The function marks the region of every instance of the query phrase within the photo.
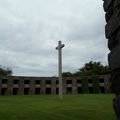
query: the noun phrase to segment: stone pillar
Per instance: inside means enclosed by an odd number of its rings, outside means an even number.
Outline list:
[[[46,90],[45,79],[41,79],[41,94],[45,94]]]
[[[77,94],[77,81],[73,76],[72,83],[72,94]]]
[[[66,94],[66,90],[67,86],[66,83],[66,79],[65,78],[61,79],[63,80],[63,94]]]
[[[111,92],[110,89],[110,76],[106,75],[104,77],[104,83],[105,89],[105,93],[110,93]]]
[[[120,0],[104,0],[104,10],[106,13],[105,17],[106,19],[107,24],[106,25],[105,29],[106,37],[108,40],[108,47],[110,50],[110,54],[109,52],[108,59],[110,68],[112,71],[111,78],[112,84],[111,88],[112,86],[112,91],[114,92],[116,96],[113,101],[113,104],[114,108],[117,118],[117,120],[120,120]]]
[[[7,88],[7,95],[12,95],[13,93],[13,81],[11,77],[10,78],[6,78],[8,79]]]
[[[19,83],[19,93],[18,91],[19,95],[24,95],[24,79],[22,78],[18,79],[20,80]]]
[[[30,89],[29,94],[31,95],[35,95],[35,80],[34,79],[30,79]]]
[[[51,94],[55,95],[56,93],[56,78],[52,78],[51,83]]]

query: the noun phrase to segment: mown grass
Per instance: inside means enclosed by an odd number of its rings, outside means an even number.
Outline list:
[[[112,106],[112,101],[113,95],[106,95],[96,94],[92,95],[84,94],[82,95],[65,95],[63,100],[59,100],[58,97],[58,96],[39,95],[41,96],[1,96],[0,99],[0,120],[114,120],[115,118],[114,112]]]

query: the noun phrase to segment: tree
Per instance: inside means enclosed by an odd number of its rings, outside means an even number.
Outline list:
[[[74,75],[72,73],[68,72],[63,72],[62,75],[64,77],[72,77]]]
[[[0,77],[7,77],[12,75],[12,70],[11,69],[7,67],[8,68],[4,67],[3,68],[0,64]]]
[[[85,64],[80,70],[79,68],[79,75],[83,75],[81,76],[85,75],[86,76],[93,75],[99,75],[110,74],[111,72],[108,66],[105,66],[100,63],[102,62],[96,62],[90,61],[90,62]]]
[[[102,62],[96,62],[90,61],[90,62],[85,64],[84,66],[74,73],[67,72],[63,73],[63,77],[79,76],[84,76],[99,75],[110,74],[111,72],[108,66],[106,64],[105,66],[100,63]]]

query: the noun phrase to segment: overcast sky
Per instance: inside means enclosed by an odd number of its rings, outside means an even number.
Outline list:
[[[105,24],[103,6],[103,0],[0,0],[0,63],[2,66],[11,67],[13,71],[14,75],[23,76],[52,76],[57,75],[57,51],[54,49],[57,45],[58,40],[62,40],[65,45],[63,49],[63,70],[64,72],[68,71],[72,72],[76,71],[86,63],[92,60],[95,61],[101,61],[105,66],[107,63],[107,53],[108,55],[107,41],[104,34],[104,28]]]

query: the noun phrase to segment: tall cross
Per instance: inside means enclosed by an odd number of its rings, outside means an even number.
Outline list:
[[[62,49],[65,45],[61,43],[63,42],[59,41],[58,42],[58,47],[57,45],[56,50],[58,50],[58,68],[59,82],[59,98],[62,99],[63,99],[63,87],[62,74]]]

